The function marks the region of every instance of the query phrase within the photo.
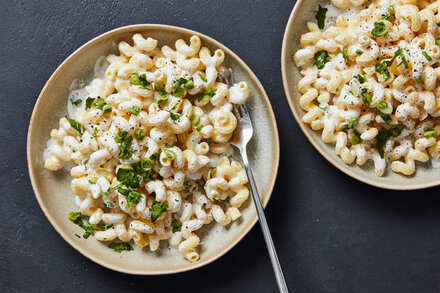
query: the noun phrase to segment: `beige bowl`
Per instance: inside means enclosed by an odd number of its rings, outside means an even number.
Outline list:
[[[346,165],[339,156],[334,153],[334,144],[327,144],[322,141],[321,136],[321,131],[314,131],[300,119],[305,113],[299,105],[299,100],[301,95],[297,88],[297,83],[302,77],[299,70],[293,62],[293,56],[296,51],[301,48],[299,43],[301,35],[307,32],[306,22],[316,22],[314,15],[317,5],[328,3],[328,1],[304,0],[298,0],[291,14],[286,27],[283,40],[281,56],[281,66],[283,83],[287,99],[294,116],[298,124],[306,136],[312,144],[327,160],[341,171],[354,178],[365,183],[375,186],[388,189],[401,190],[420,189],[435,186],[440,184],[440,170],[433,168],[429,162],[417,165],[415,174],[411,176],[406,176],[392,172],[389,163],[387,169],[383,177],[377,177],[374,172],[374,166],[370,160],[362,166],[359,166],[354,163],[350,165]]]
[[[211,49],[220,48],[224,50],[226,56],[224,64],[233,69],[237,79],[246,81],[249,85],[251,94],[247,103],[254,125],[254,136],[248,148],[251,164],[263,204],[267,204],[275,182],[279,161],[279,141],[276,123],[270,102],[261,84],[255,75],[243,61],[229,49],[212,38],[191,30],[165,25],[143,24],[119,28],[98,36],[81,47],[65,60],[54,73],[44,87],[36,103],[30,122],[27,145],[27,154],[29,173],[36,197],[47,218],[61,236],[78,251],[95,262],[113,270],[133,274],[147,275],[175,273],[200,267],[213,261],[227,252],[245,236],[257,221],[257,217],[253,203],[249,199],[242,209],[242,218],[225,227],[213,223],[205,227],[198,232],[202,242],[198,249],[200,253],[200,260],[193,263],[186,261],[177,251],[169,249],[163,242],[159,250],[151,253],[147,247],[142,251],[137,248],[133,251],[117,253],[92,237],[87,239],[77,238],[74,233],[82,234],[80,228],[69,221],[67,217],[69,212],[78,210],[70,186],[71,176],[65,171],[51,172],[43,168],[43,152],[46,142],[50,137],[50,130],[58,127],[58,120],[66,114],[66,107],[69,85],[73,79],[91,80],[95,62],[99,56],[117,52],[117,45],[122,39],[131,43],[131,35],[138,32],[157,39],[160,46],[167,44],[173,47],[175,40],[182,38],[188,41],[192,34],[200,37],[203,45]]]

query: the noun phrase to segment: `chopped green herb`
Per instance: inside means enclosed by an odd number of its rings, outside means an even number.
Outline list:
[[[424,81],[424,76],[422,75],[416,78],[415,79],[417,83],[420,83]]]
[[[132,106],[132,107],[127,108],[127,112],[128,111],[133,114],[136,115],[138,115],[140,112],[140,108],[136,106]]]
[[[152,165],[150,161],[147,157],[143,157],[139,162],[132,165],[133,169],[135,170],[136,174],[142,177],[146,181],[155,179],[152,173]]]
[[[127,189],[120,188],[119,187],[118,192],[127,197],[127,203],[125,208],[128,209],[139,202],[142,197],[142,195],[136,191]]]
[[[122,141],[121,146],[120,152],[118,157],[121,158],[130,158],[133,154],[134,153],[130,150],[133,139],[133,137],[132,136],[128,136],[128,138],[126,138]]]
[[[145,88],[145,86],[150,85],[150,81],[149,83],[146,79],[146,74],[143,74],[139,75],[135,73],[134,72],[131,76],[130,74],[130,84],[137,85],[139,85]]]
[[[112,107],[110,105],[106,104],[102,107],[102,111],[103,113],[102,115],[109,113],[113,112],[112,111]]]
[[[83,238],[87,239],[91,234],[92,236],[94,232],[92,227],[90,223],[87,220],[83,219],[83,214],[82,216],[81,212],[70,212],[68,216],[68,219],[79,226],[86,231],[85,232],[83,235]]]
[[[207,89],[209,90],[204,90],[203,92],[196,95],[198,101],[207,101],[212,97],[215,95],[215,91],[211,90],[213,89]]]
[[[201,73],[198,74],[198,75],[201,79],[203,82],[207,82],[208,81],[206,77]]]
[[[106,196],[110,194],[115,191],[121,187],[122,187],[122,184],[119,184],[119,185],[112,187],[108,188],[107,191],[103,192],[98,195],[98,197]]]
[[[195,129],[199,132],[200,132],[204,126],[205,125],[200,125]]]
[[[326,13],[328,10],[327,8],[324,8],[320,6],[319,4],[318,9],[315,13],[315,17],[317,21],[318,25],[318,26],[320,29],[324,29],[325,25],[325,21]]]
[[[170,118],[174,121],[179,120],[181,118],[182,114],[180,114],[169,112],[170,114]]]
[[[374,23],[374,27],[371,33],[373,37],[377,37],[386,36],[388,33],[387,29],[383,21],[379,21],[381,22],[376,22]]]
[[[87,181],[91,184],[96,184],[96,182],[91,181],[93,180],[89,180]]]
[[[387,141],[391,136],[396,137],[400,135],[403,129],[404,128],[402,124],[397,125],[397,126],[390,130],[379,130],[378,134],[376,137],[376,149],[378,150],[379,154],[382,159],[384,158],[384,152],[383,148],[384,148]]]
[[[172,222],[172,232],[174,233],[176,232],[181,231],[182,224],[176,219],[173,219]]]
[[[425,129],[424,135],[426,139],[427,138],[428,139],[437,135],[437,131],[435,130]]]
[[[194,88],[194,84],[192,79],[188,80],[184,85],[184,88],[188,90]]]
[[[70,125],[74,131],[78,136],[82,137],[83,133],[82,124],[78,122],[73,119],[69,119],[66,115],[66,118],[70,124]]]
[[[86,100],[86,109],[89,108],[91,108],[92,105],[95,99],[95,98],[88,97]]]
[[[353,77],[356,78],[360,83],[361,84],[365,83],[366,82],[366,78],[365,75],[361,74],[359,74]]]
[[[133,250],[132,246],[128,243],[115,243],[113,242],[111,243],[107,246],[115,251],[115,252],[120,253],[123,251],[131,251]]]
[[[359,57],[360,56],[364,53],[362,50],[358,49],[357,48],[356,53]]]
[[[156,153],[155,153],[151,155],[149,159],[153,161],[158,165],[161,165],[160,160],[160,154]]]
[[[137,129],[135,132],[136,137],[140,140],[143,140],[145,136],[145,132],[141,129]]]
[[[151,207],[151,221],[154,223],[162,214],[162,213],[167,211],[167,206],[163,203],[157,201],[153,201],[153,203]]]
[[[425,51],[422,51],[422,53],[427,60],[428,61],[432,61],[432,57],[428,55]]]
[[[113,224],[108,224],[104,225],[104,230],[107,230],[113,227]]]
[[[184,91],[184,89],[180,87],[178,88],[172,92],[172,95],[176,97],[181,97],[183,95]]]
[[[201,207],[201,210],[205,210],[206,206],[206,203],[203,203]]]
[[[123,142],[123,141],[127,135],[129,133],[126,131],[120,131],[115,139],[115,142],[119,143]]]
[[[81,238],[81,236],[79,236],[79,235],[75,233],[74,235],[78,238]]]
[[[156,82],[154,85],[154,89],[157,91],[160,91],[158,92],[164,91],[165,87],[164,83],[160,82]]]
[[[386,82],[390,77],[390,71],[389,73],[388,69],[387,69],[383,70],[383,71],[379,73],[378,80],[381,82]]]
[[[341,123],[339,126],[340,128],[345,129],[352,129],[358,124],[358,120],[356,119],[354,120],[346,121]]]
[[[348,57],[348,47],[344,47],[342,52],[344,60],[345,59],[349,58]]]
[[[139,188],[140,186],[140,177],[135,173],[133,168],[129,166],[125,166],[118,169],[116,177],[117,177],[117,180],[123,184],[128,187],[135,188]]]
[[[82,103],[82,99],[79,99],[74,101],[72,97],[70,100],[72,104],[76,106],[77,107]]]
[[[361,91],[362,99],[365,105],[369,106],[372,100],[372,95],[367,92],[369,91],[365,88],[362,88]]]
[[[327,51],[323,50],[320,50],[314,54],[314,57],[315,63],[318,69],[323,69],[326,63],[330,61],[331,59]]]

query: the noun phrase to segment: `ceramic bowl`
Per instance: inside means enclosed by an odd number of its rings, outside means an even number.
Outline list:
[[[314,131],[307,125],[301,119],[305,112],[300,106],[299,101],[301,95],[297,87],[297,83],[302,77],[293,60],[293,55],[300,48],[300,39],[301,35],[307,32],[306,22],[317,22],[314,15],[318,4],[324,5],[330,1],[298,0],[291,14],[286,27],[283,40],[281,56],[281,65],[282,77],[286,96],[292,112],[298,124],[307,138],[316,149],[322,155],[332,164],[337,168],[346,174],[362,182],[378,187],[396,190],[405,190],[425,188],[435,186],[440,184],[440,170],[432,167],[430,162],[424,163],[417,163],[416,172],[411,176],[407,176],[395,173],[391,169],[389,163],[383,177],[375,176],[373,163],[369,161],[362,166],[356,164],[346,165],[338,155],[334,151],[334,145],[324,143],[321,138],[321,131]]]
[[[140,250],[135,246],[134,251],[117,253],[107,247],[107,243],[100,242],[91,237],[87,239],[77,238],[74,233],[81,234],[82,229],[70,222],[67,217],[69,212],[78,210],[74,202],[74,197],[70,187],[71,178],[69,173],[65,171],[50,172],[44,168],[43,153],[46,142],[50,137],[50,130],[58,127],[58,120],[66,114],[66,104],[71,80],[78,79],[88,82],[92,78],[95,61],[98,57],[112,53],[118,53],[117,44],[124,40],[132,44],[131,36],[138,32],[158,40],[158,46],[168,45],[174,48],[175,41],[180,38],[188,41],[192,34],[201,37],[202,45],[212,49],[221,48],[226,54],[224,65],[232,68],[237,79],[246,81],[250,88],[250,97],[247,103],[254,126],[254,136],[248,147],[248,153],[263,205],[267,204],[275,182],[279,161],[279,141],[276,123],[269,99],[258,79],[245,63],[227,47],[207,36],[187,29],[165,25],[149,24],[142,24],[118,28],[98,36],[78,49],[63,62],[46,83],[37,101],[33,111],[28,132],[27,151],[29,173],[36,197],[46,217],[60,235],[73,247],[85,256],[97,263],[114,270],[132,274],[146,275],[176,273],[200,267],[213,261],[227,252],[245,236],[257,221],[256,210],[250,198],[241,209],[243,217],[225,227],[212,223],[197,231],[203,244],[199,245],[200,260],[192,263],[184,259],[176,250],[168,248],[163,240],[159,250],[153,253],[147,248]]]

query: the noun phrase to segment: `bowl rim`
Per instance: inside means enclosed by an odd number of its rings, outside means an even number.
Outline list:
[[[222,49],[237,62],[239,66],[245,70],[250,79],[254,81],[262,95],[262,99],[268,111],[268,117],[272,121],[275,138],[274,145],[274,158],[275,162],[274,166],[275,170],[268,184],[268,192],[263,196],[262,201],[263,207],[266,207],[274,188],[278,172],[280,156],[280,147],[278,129],[274,113],[268,96],[261,83],[255,74],[245,62],[229,48],[213,38],[199,32],[189,29],[172,25],[158,24],[134,24],[116,28],[99,35],[93,38],[82,45],[67,57],[56,69],[45,84],[36,101],[32,113],[28,129],[26,153],[28,170],[32,187],[36,198],[41,209],[49,222],[60,236],[77,251],[92,261],[109,269],[119,272],[136,275],[163,275],[183,272],[202,267],[218,259],[229,251],[243,239],[254,226],[258,219],[256,210],[252,211],[253,215],[250,218],[250,224],[232,241],[228,244],[220,251],[209,258],[202,259],[194,263],[189,262],[179,268],[156,269],[139,269],[121,268],[116,265],[112,265],[106,262],[106,260],[97,256],[69,240],[62,228],[57,223],[56,219],[51,215],[46,207],[38,190],[38,186],[31,158],[32,132],[37,109],[42,97],[45,93],[48,86],[61,69],[69,60],[74,58],[92,44],[101,39],[113,34],[117,35],[127,30],[131,30],[137,28],[140,30],[158,29],[166,31],[171,31],[199,36],[202,40],[206,40],[210,42],[216,47]]]
[[[440,180],[429,183],[422,184],[418,183],[406,186],[395,184],[389,181],[382,183],[372,179],[366,178],[352,172],[348,169],[348,165],[337,164],[334,159],[325,153],[317,143],[315,143],[311,135],[312,129],[305,125],[302,120],[300,114],[296,110],[294,106],[294,98],[290,94],[288,88],[289,81],[287,75],[287,67],[289,66],[289,62],[293,62],[293,56],[288,56],[288,39],[294,32],[294,19],[299,16],[297,15],[300,11],[300,7],[306,0],[298,0],[295,5],[290,15],[284,32],[281,53],[281,67],[282,79],[285,95],[290,108],[297,123],[305,136],[318,152],[330,163],[335,167],[347,175],[357,180],[372,186],[390,190],[414,190],[432,187],[440,185]]]

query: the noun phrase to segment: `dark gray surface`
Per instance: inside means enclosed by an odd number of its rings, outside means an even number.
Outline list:
[[[28,176],[25,155],[27,127],[36,98],[50,75],[65,58],[86,41],[113,28],[135,23],[163,23],[194,29],[215,38],[237,53],[253,70],[262,82],[271,100],[277,119],[281,142],[281,164],[275,189],[267,210],[267,216],[288,284],[292,292],[440,292],[440,207],[439,188],[407,192],[394,192],[377,189],[358,182],[343,174],[322,158],[306,139],[294,121],[284,95],[280,70],[280,51],[283,31],[295,1],[247,1],[229,0],[207,1],[118,1],[112,5],[91,1],[7,1],[0,1],[0,104],[2,108],[0,123],[0,155],[2,159],[0,175],[1,216],[0,253],[0,292],[149,292],[276,292],[276,285],[259,226],[255,227],[242,241],[225,256],[211,264],[195,271],[167,276],[136,276],[126,275],[103,268],[82,256],[62,240],[43,215],[34,197]]]

